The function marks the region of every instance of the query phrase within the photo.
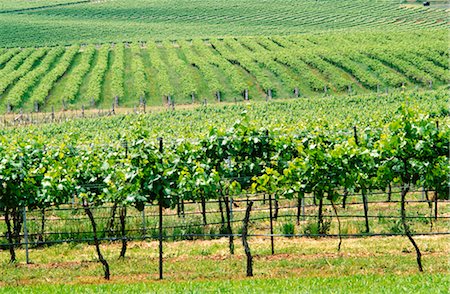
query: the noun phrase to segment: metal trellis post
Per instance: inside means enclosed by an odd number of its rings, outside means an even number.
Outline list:
[[[26,259],[26,263],[28,264],[30,263],[29,258],[29,246],[28,234],[26,218],[26,209],[24,206],[23,211],[23,223],[24,235],[25,247]]]

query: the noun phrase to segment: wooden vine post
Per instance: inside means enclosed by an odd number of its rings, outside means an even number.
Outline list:
[[[248,231],[248,223],[249,223],[251,208],[252,210],[253,201],[250,201],[248,204],[243,222],[242,236],[242,240],[245,252],[247,259],[247,269],[246,274],[247,272],[247,277],[252,277],[253,275],[253,259],[251,253],[251,251],[249,247],[247,239]]]

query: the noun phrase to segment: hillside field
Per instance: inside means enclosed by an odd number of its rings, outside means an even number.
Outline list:
[[[141,42],[42,48],[6,49],[0,52],[0,74],[3,78],[0,83],[0,107],[1,111],[44,111],[89,108],[108,108],[112,105],[131,108],[143,103],[154,107],[173,103],[180,104],[204,104],[205,98],[209,102],[228,102],[342,94],[386,93],[404,87],[438,88],[449,81],[448,64],[447,35],[445,30],[393,33],[335,33],[312,35],[224,38]]]
[[[150,39],[171,40],[219,37],[287,35],[336,31],[397,31],[440,28],[448,28],[448,10],[432,1],[432,6],[410,5],[407,1],[383,0],[358,0],[354,1],[326,0],[315,1],[299,0],[267,0],[263,1],[243,0],[95,0],[88,1],[64,0],[3,0],[0,6],[0,25],[2,29],[0,33],[0,46],[14,47],[55,45],[92,44],[131,41],[146,41]]]

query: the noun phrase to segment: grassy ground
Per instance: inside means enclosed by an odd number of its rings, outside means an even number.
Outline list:
[[[112,280],[108,282],[102,279],[103,272],[93,245],[70,243],[29,249],[31,264],[25,264],[25,250],[18,249],[18,263],[8,264],[9,254],[7,250],[0,251],[0,292],[35,293],[47,292],[58,293],[162,292],[167,293],[239,292],[248,293],[288,293],[359,293],[363,292],[382,293],[445,293],[449,285],[448,274],[449,236],[415,236],[422,253],[425,273],[420,274],[417,269],[414,249],[405,236],[392,237],[370,237],[354,239],[344,238],[341,251],[337,252],[338,238],[291,238],[275,237],[275,255],[271,255],[270,237],[251,237],[249,241],[254,259],[254,278],[246,278],[245,273],[246,260],[240,238],[235,239],[235,255],[230,255],[228,239],[177,241],[164,242],[164,281],[158,281],[158,243],[154,241],[129,241],[126,259],[117,259],[122,245],[117,242],[103,242],[100,249],[111,266]],[[89,224],[84,220],[74,224],[63,220],[71,215],[60,215],[68,212],[49,212],[47,224],[49,230],[58,230],[58,225],[62,231],[76,228],[89,231]],[[165,225],[179,225],[198,224],[199,233],[208,233],[214,226],[201,226],[201,215],[188,215],[185,220],[174,216],[165,218]],[[370,222],[372,232],[391,232],[397,228],[397,220],[374,218]],[[398,204],[375,204],[369,204],[370,215],[398,215]],[[364,229],[363,218],[341,219],[344,234],[361,233]],[[286,214],[295,214],[295,210],[280,210],[280,218],[275,223],[275,233],[283,234],[283,225],[287,223],[295,224],[295,217],[282,217]],[[408,215],[425,215],[430,212],[427,203],[409,203]],[[260,234],[268,232],[269,224],[267,220],[251,222],[250,233]],[[427,232],[430,228],[429,219],[413,219],[410,224],[415,231]],[[156,232],[156,217],[149,217],[156,212],[150,206],[147,210],[147,235]],[[361,205],[349,205],[345,210],[339,207],[339,214],[362,214]],[[294,227],[296,233],[303,233],[307,226],[316,222],[315,218],[309,218]],[[268,205],[256,202],[252,217],[263,217],[268,212],[260,209]],[[446,231],[448,227],[446,220],[439,220],[433,224],[433,231]],[[234,208],[234,219],[241,219],[245,202]],[[186,213],[199,212],[199,204],[186,206]],[[29,229],[39,231],[38,216],[35,222],[28,220]],[[440,215],[448,215],[448,203],[440,203]],[[128,220],[129,227],[135,225],[139,228],[140,216]],[[333,217],[329,233],[337,233],[337,223]],[[208,222],[219,221],[219,214],[208,214]],[[421,200],[421,193],[412,193],[409,200]],[[316,207],[306,207],[305,214],[316,214]],[[385,195],[372,195],[372,201],[385,200]],[[208,211],[217,210],[217,204],[207,204]],[[348,204],[358,202],[358,196],[348,199]],[[234,224],[234,231],[239,234],[241,223]],[[325,215],[332,215],[329,207],[325,207]],[[294,203],[280,202],[280,207]],[[182,230],[167,233],[187,233]],[[312,199],[307,199],[306,204],[312,204]],[[108,216],[109,210],[104,210],[104,216]],[[398,195],[394,192],[393,197],[394,202]],[[170,215],[176,211],[165,211]]]
[[[300,279],[296,278],[276,279],[254,279],[222,281],[166,282],[155,282],[128,284],[80,285],[50,285],[31,287],[12,288],[8,287],[0,289],[0,292],[33,293],[41,293],[45,292],[60,293],[162,293],[244,293],[430,293],[429,291],[436,293],[446,293],[448,281],[444,275],[415,274],[407,276],[385,276],[375,275],[329,278],[310,278]]]
[[[107,282],[101,278],[102,270],[101,265],[96,262],[96,255],[93,246],[65,244],[31,251],[32,264],[28,265],[22,262],[11,264],[7,264],[8,252],[0,252],[0,285],[3,292],[104,292],[213,292],[223,291],[256,293],[265,292],[323,292],[346,293],[351,292],[396,293],[444,293],[448,287],[448,247],[449,237],[437,236],[433,237],[415,237],[422,250],[425,274],[418,274],[414,253],[406,237],[396,237],[353,239],[344,240],[341,252],[337,252],[337,239],[286,238],[276,238],[275,243],[275,255],[270,255],[270,239],[252,238],[249,241],[254,259],[254,278],[245,278],[245,256],[240,240],[236,240],[236,255],[230,255],[228,249],[228,240],[167,242],[164,246],[164,264],[165,280],[157,283],[158,257],[157,242],[130,242],[126,259],[118,260],[120,244],[102,244],[102,250],[110,263],[112,275],[111,281]],[[24,260],[24,251],[20,250],[18,260]]]

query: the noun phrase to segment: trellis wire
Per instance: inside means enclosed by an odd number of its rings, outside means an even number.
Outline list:
[[[325,238],[337,238],[340,236],[343,238],[354,238],[377,237],[405,236],[403,233],[360,233],[358,234],[282,234],[248,234],[247,237],[307,237],[314,238],[318,237]],[[175,240],[179,237],[218,238],[223,238],[232,236],[241,238],[242,234],[174,234],[172,235],[163,235],[163,239],[168,240]],[[28,245],[48,245],[68,243],[86,243],[93,242],[94,238],[84,238],[82,239],[70,239],[39,242],[38,241],[28,242]],[[145,235],[147,236],[134,236],[126,237],[127,240],[132,241],[148,240],[157,241],[159,237],[155,236],[156,237]],[[450,232],[423,232],[419,233],[411,233],[412,236],[429,236],[450,235]],[[122,240],[122,237],[99,237],[97,240],[114,242]],[[4,243],[3,246],[8,246],[10,245],[19,246],[27,244],[24,242],[17,243],[13,242],[14,243]]]
[[[60,240],[30,241],[28,239],[38,236],[63,235],[82,235],[91,234],[91,231],[76,231],[54,232],[29,233],[25,231],[24,234],[19,234],[18,237],[25,237],[25,242],[15,243],[13,245],[47,245],[59,243],[74,242],[89,242],[93,240],[89,238],[72,238]],[[141,228],[125,230],[127,233],[138,232],[145,232],[139,236],[127,236],[127,240],[137,240],[156,239],[156,233],[151,236],[146,234],[146,231],[156,231],[157,226],[147,226],[146,220]],[[164,239],[177,239],[191,237],[216,238],[220,237],[241,236],[238,234],[204,234],[181,234],[165,235]],[[205,224],[195,223],[186,223],[182,225],[163,226],[163,230],[201,227],[205,227]],[[375,236],[384,236],[403,235],[392,233],[365,233],[363,234],[341,234],[342,237]],[[378,219],[402,219],[399,215],[368,215],[367,218]],[[339,235],[331,234],[324,234],[320,235],[314,234],[294,234],[293,237],[312,237],[316,236],[327,237],[334,237]],[[351,214],[343,214],[338,217],[345,219],[365,218],[365,215]],[[443,235],[450,234],[450,232],[417,232],[413,235]],[[285,234],[250,234],[247,236],[270,237],[288,236]],[[406,219],[434,219],[434,216],[407,216]],[[298,206],[287,205],[278,207],[279,211],[297,209]],[[104,235],[111,234],[111,235],[121,233],[117,230],[108,230],[98,231]],[[285,213],[278,215],[278,218],[289,218],[296,217],[296,214]],[[105,241],[113,241],[122,240],[122,237],[111,237],[99,238]],[[269,216],[258,216],[253,218],[249,221],[265,220],[269,219]],[[88,218],[64,218],[63,221],[82,221]],[[302,218],[316,218],[317,214],[307,214],[303,213]],[[185,215],[200,215],[204,212],[198,211],[192,212],[185,212]],[[219,225],[223,225],[223,222],[209,222],[206,227]],[[72,209],[66,208],[55,208],[54,211],[63,210],[81,210],[81,207]],[[266,212],[271,209],[265,207],[255,208],[256,211]],[[394,204],[400,201],[381,201],[372,203],[379,203]],[[30,218],[24,218],[24,221],[36,221],[40,218],[32,217]],[[216,210],[212,211],[205,211],[205,213],[214,214],[219,214],[221,211]],[[445,220],[449,220],[450,216],[438,216],[438,219]],[[131,219],[137,219],[141,217],[140,215],[133,215],[126,218]],[[240,218],[230,220],[231,223],[238,223],[242,221]],[[418,201],[411,200],[412,203],[430,203],[423,200]],[[235,202],[246,202],[246,199],[236,198]],[[145,218],[158,216],[158,214],[146,214]],[[243,209],[235,209],[233,213],[240,213],[244,211]],[[98,209],[108,209],[112,207],[110,206],[95,208]],[[172,214],[164,214],[165,217],[170,216],[178,216],[174,213]],[[326,214],[322,217],[331,218],[335,216]],[[360,205],[363,203],[348,203],[348,205]],[[98,217],[95,219],[110,219],[110,217]],[[56,219],[49,219],[45,221],[61,221]],[[302,207],[317,207],[311,204]],[[155,207],[158,205],[148,205],[145,207]],[[450,203],[449,201],[441,200],[442,203]],[[2,246],[6,246],[11,243],[3,243]],[[26,230],[26,222],[24,222],[24,230]],[[254,200],[264,201],[264,199],[256,199]],[[216,203],[216,201],[206,202],[209,203]],[[191,202],[192,205],[199,204]],[[46,212],[53,211],[47,209]],[[26,216],[25,210],[23,215]]]

